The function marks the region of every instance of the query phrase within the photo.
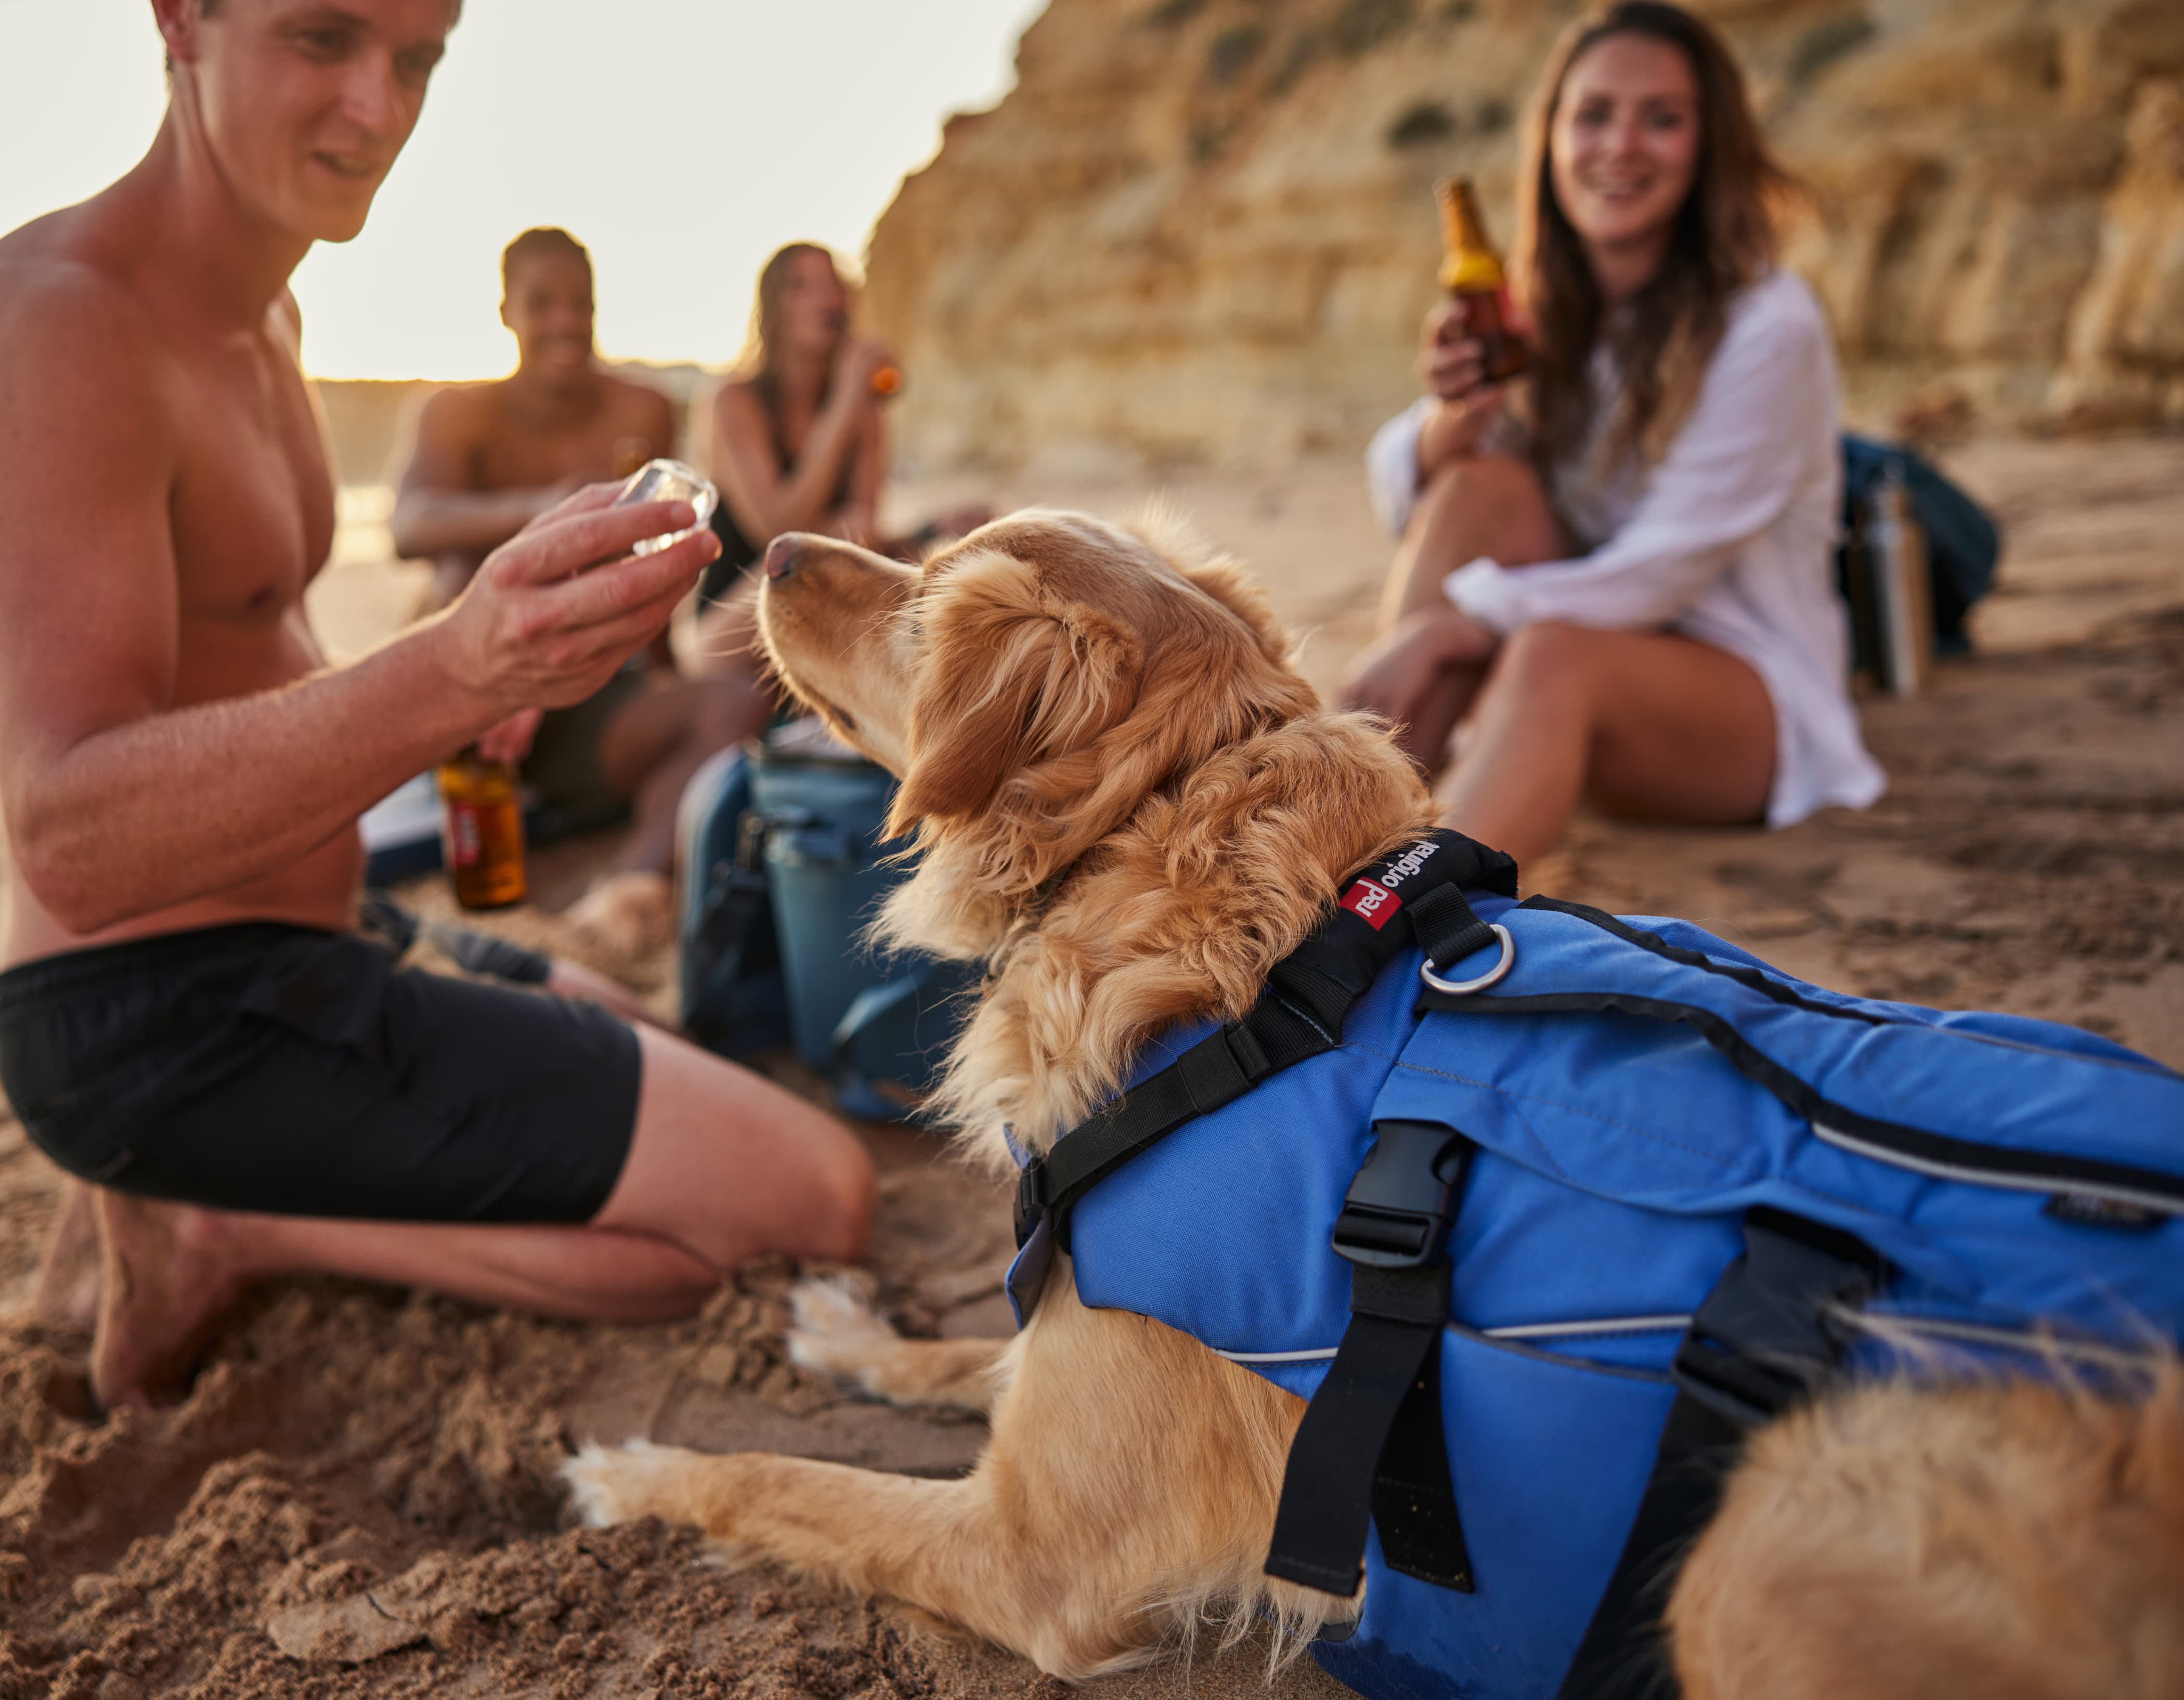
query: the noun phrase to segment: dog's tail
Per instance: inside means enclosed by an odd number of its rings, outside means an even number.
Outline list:
[[[2173,1357],[2160,1363],[2143,1397],[2101,1398],[2066,1383],[2008,1379],[1939,1391],[1899,1382],[1866,1386],[1820,1403],[1758,1435],[1680,1576],[1668,1613],[1674,1656],[1685,1700],[1797,1700],[1853,1694],[1872,1700],[1961,1693],[2031,1700],[2096,1696],[2141,1700],[2184,1694],[2184,1369]]]

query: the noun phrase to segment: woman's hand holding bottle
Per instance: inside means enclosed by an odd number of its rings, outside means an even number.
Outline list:
[[[1456,296],[1437,303],[1427,314],[1423,328],[1419,372],[1427,391],[1440,402],[1421,427],[1418,453],[1420,479],[1429,477],[1446,461],[1475,453],[1480,438],[1501,410],[1506,386],[1485,382],[1483,344],[1468,333],[1466,300]]]
[[[878,397],[874,379],[883,370],[900,370],[893,355],[883,343],[868,336],[853,334],[844,337],[835,354],[829,396],[831,404],[845,408],[871,404]]]

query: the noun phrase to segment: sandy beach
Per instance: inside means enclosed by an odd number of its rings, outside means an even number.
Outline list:
[[[548,1322],[366,1284],[317,1278],[265,1283],[222,1330],[187,1400],[153,1414],[96,1412],[83,1371],[85,1339],[31,1325],[22,1304],[62,1186],[58,1173],[0,1113],[0,1700],[369,1695],[788,1697],[1050,1696],[1064,1691],[1019,1659],[944,1635],[891,1606],[834,1597],[764,1569],[733,1575],[705,1565],[694,1536],[651,1524],[604,1533],[571,1530],[552,1472],[573,1442],[642,1436],[716,1450],[772,1448],[930,1476],[966,1469],[984,1434],[975,1419],[892,1411],[845,1397],[782,1358],[788,1267],[753,1266],[685,1323],[621,1329]],[[1925,696],[1864,703],[1868,740],[1892,778],[1888,796],[1864,814],[1831,812],[1782,833],[1636,828],[1586,819],[1525,884],[1626,913],[1684,914],[1802,976],[1864,994],[2015,1011],[2091,1026],[2176,1066],[2184,1057],[2184,439],[1970,444],[1947,464],[2003,518],[2009,540],[2000,585],[1975,616],[1975,653],[1943,664]],[[1328,461],[1264,477],[1189,474],[1152,483],[912,481],[895,492],[901,518],[966,495],[1127,513],[1156,494],[1255,569],[1303,639],[1306,671],[1324,688],[1369,633],[1388,543],[1373,531],[1354,463]],[[884,1199],[868,1279],[907,1332],[979,1335],[1006,1330],[1006,1201],[948,1164],[931,1135],[873,1128]],[[387,564],[376,497],[360,491],[312,611],[332,648],[354,653],[394,627],[423,569]],[[1305,1663],[1263,1687],[1263,1647],[1217,1654],[1212,1634],[1162,1667],[1090,1686],[1098,1697],[1342,1693]],[[538,885],[549,906],[575,893],[598,848],[578,844],[540,857]],[[667,963],[598,963],[659,997]],[[505,925],[581,953],[544,913]]]

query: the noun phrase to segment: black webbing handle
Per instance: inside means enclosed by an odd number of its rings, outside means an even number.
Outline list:
[[[1656,1460],[1630,1532],[1557,1696],[1561,1700],[1673,1700],[1674,1687],[1658,1658],[1658,1627],[1682,1555],[1718,1508],[1724,1483],[1747,1433],[1807,1397],[1825,1380],[1841,1355],[1832,1312],[1862,1305],[1886,1279],[1886,1262],[1854,1236],[1764,1207],[1747,1213],[1745,1253],[1731,1263],[1695,1315],[1674,1360],[1676,1394],[1658,1447]]]
[[[1333,1236],[1333,1248],[1353,1265],[1350,1322],[1326,1377],[1311,1401],[1291,1446],[1265,1569],[1268,1575],[1344,1597],[1354,1595],[1362,1579],[1368,1524],[1378,1526],[1383,1554],[1392,1569],[1464,1592],[1474,1586],[1448,1466],[1439,1390],[1440,1342],[1448,1315],[1451,1276],[1445,1243],[1474,1147],[1456,1131],[1439,1124],[1390,1121],[1376,1124],[1376,1143],[1351,1183]]]

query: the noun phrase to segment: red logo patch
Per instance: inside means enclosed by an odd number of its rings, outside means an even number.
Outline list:
[[[1401,908],[1401,900],[1396,893],[1377,881],[1368,879],[1359,879],[1340,901],[1340,907],[1351,911],[1368,923],[1376,931],[1381,930],[1388,919]]]

